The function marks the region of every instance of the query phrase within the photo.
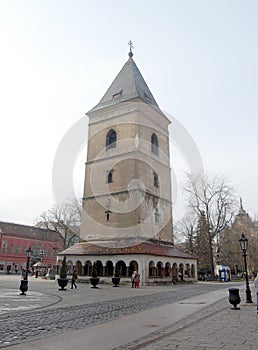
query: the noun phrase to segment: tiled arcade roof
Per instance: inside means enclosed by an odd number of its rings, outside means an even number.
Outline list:
[[[163,256],[183,258],[196,259],[197,258],[182,251],[181,251],[172,245],[154,243],[149,241],[138,243],[130,246],[126,246],[118,247],[119,243],[113,241],[111,242],[90,242],[86,242],[78,243],[71,247],[60,253],[62,255],[111,255],[134,254],[145,254],[159,256]]]

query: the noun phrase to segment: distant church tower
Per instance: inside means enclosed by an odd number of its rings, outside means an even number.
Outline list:
[[[89,117],[88,143],[83,202],[83,212],[81,228],[81,238],[86,241],[107,241],[114,240],[119,241],[125,245],[150,239],[169,243],[173,243],[171,177],[168,126],[170,122],[162,112],[143,78],[132,57],[133,54],[130,47],[129,58],[99,103],[87,113]]]

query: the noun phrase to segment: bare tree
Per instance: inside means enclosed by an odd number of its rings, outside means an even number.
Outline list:
[[[215,176],[203,175],[205,176],[187,174],[187,181],[184,189],[187,199],[189,208],[203,221],[205,220],[205,224],[202,228],[201,242],[205,240],[207,249],[206,253],[209,257],[210,261],[210,270],[213,277],[214,275],[214,263],[213,250],[215,239],[219,240],[219,235],[231,222],[236,210],[237,203],[234,192],[233,187],[228,184],[225,179],[219,176]],[[204,231],[206,231],[206,237],[204,237]]]
[[[50,229],[60,233],[63,237],[64,249],[68,248],[70,246],[79,241],[79,234],[81,219],[81,208],[82,208],[80,199],[74,199],[58,204],[54,205],[51,209],[43,212],[40,216],[40,221],[35,225],[41,227]]]
[[[175,224],[174,229],[175,244],[180,244],[184,247],[184,251],[190,254],[196,255],[197,254],[196,243],[196,227],[197,223],[196,216],[189,213],[187,213],[182,219]]]

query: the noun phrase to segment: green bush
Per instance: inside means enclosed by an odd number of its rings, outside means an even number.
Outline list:
[[[119,277],[120,276],[118,267],[116,265],[115,270],[114,277]]]
[[[94,262],[92,269],[92,277],[97,277],[97,270],[96,265]]]

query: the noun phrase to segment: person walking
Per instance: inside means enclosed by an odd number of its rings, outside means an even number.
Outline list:
[[[256,291],[256,301],[257,315],[258,313],[258,273],[256,273],[256,276],[254,280],[254,284]]]
[[[77,287],[76,283],[75,283],[77,279],[77,275],[75,271],[73,271],[71,282],[71,289],[73,289],[73,285],[76,289]]]
[[[140,284],[140,275],[137,271],[134,278],[135,284],[135,288],[139,288]]]
[[[134,288],[135,288],[135,279],[136,271],[133,271],[133,273],[131,277],[131,287]]]

